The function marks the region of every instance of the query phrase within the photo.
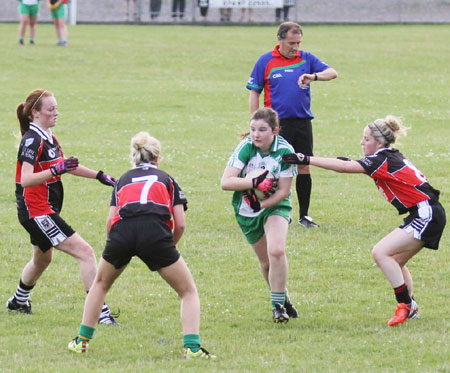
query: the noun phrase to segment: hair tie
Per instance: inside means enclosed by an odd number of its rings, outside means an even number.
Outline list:
[[[384,134],[381,130],[374,121],[372,124],[373,124],[383,137],[385,139],[387,144],[389,145],[391,142],[389,140]]]

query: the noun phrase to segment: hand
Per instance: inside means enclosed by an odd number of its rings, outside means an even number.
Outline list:
[[[298,82],[298,84],[301,89],[305,89],[315,78],[315,75],[313,74],[303,74],[299,77]]]
[[[267,170],[257,177],[253,178],[252,181],[253,188],[255,188],[261,191],[266,194],[270,192],[274,187],[273,188],[274,179],[272,178],[267,178],[269,171],[268,172]]]
[[[351,161],[351,159],[346,157],[336,157],[337,159],[345,161]]]
[[[115,185],[116,180],[114,178],[107,174],[103,173],[104,172],[100,170],[97,174],[96,177],[96,179],[100,181],[101,183],[105,185],[114,187]]]
[[[307,155],[302,154],[304,153],[293,153],[289,154],[283,155],[283,161],[290,164],[307,165],[311,164],[310,163],[310,157]]]
[[[243,197],[245,201],[251,208],[254,212],[257,212],[261,210],[261,206],[254,191],[252,190],[248,190],[250,191],[244,191],[243,193]]]
[[[61,175],[69,171],[71,171],[75,170],[78,166],[78,159],[74,157],[72,157],[65,159],[61,159],[54,164],[50,165],[50,170],[53,176],[56,176]]]

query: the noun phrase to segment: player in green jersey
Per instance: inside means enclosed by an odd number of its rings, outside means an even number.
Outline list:
[[[277,112],[270,108],[262,108],[255,111],[250,122],[250,131],[239,144],[230,158],[222,176],[221,185],[222,189],[234,191],[232,202],[235,212],[236,219],[247,240],[254,250],[259,260],[262,274],[269,285],[271,292],[273,318],[275,322],[287,322],[289,317],[294,318],[298,317],[297,311],[288,298],[286,292],[286,286],[288,274],[288,264],[286,256],[286,239],[290,220],[291,206],[290,192],[292,180],[296,173],[296,169],[282,160],[283,155],[293,153],[293,147],[284,139],[278,135],[280,130]],[[257,177],[251,178],[245,178],[252,171],[261,168],[270,172],[276,179],[267,178],[267,172]],[[267,199],[257,200],[253,187],[265,193],[273,192]],[[275,179],[277,186],[275,190]]]

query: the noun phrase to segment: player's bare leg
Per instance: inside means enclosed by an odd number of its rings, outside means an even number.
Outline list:
[[[96,273],[96,259],[95,254],[92,248],[78,233],[74,233],[74,234],[58,245],[57,249],[66,253],[76,258],[78,262],[80,267],[80,271],[83,283],[87,292],[89,290],[94,280]]]

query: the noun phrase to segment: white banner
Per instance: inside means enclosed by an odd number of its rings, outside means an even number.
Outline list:
[[[212,8],[283,8],[283,0],[209,0],[209,7]]]

